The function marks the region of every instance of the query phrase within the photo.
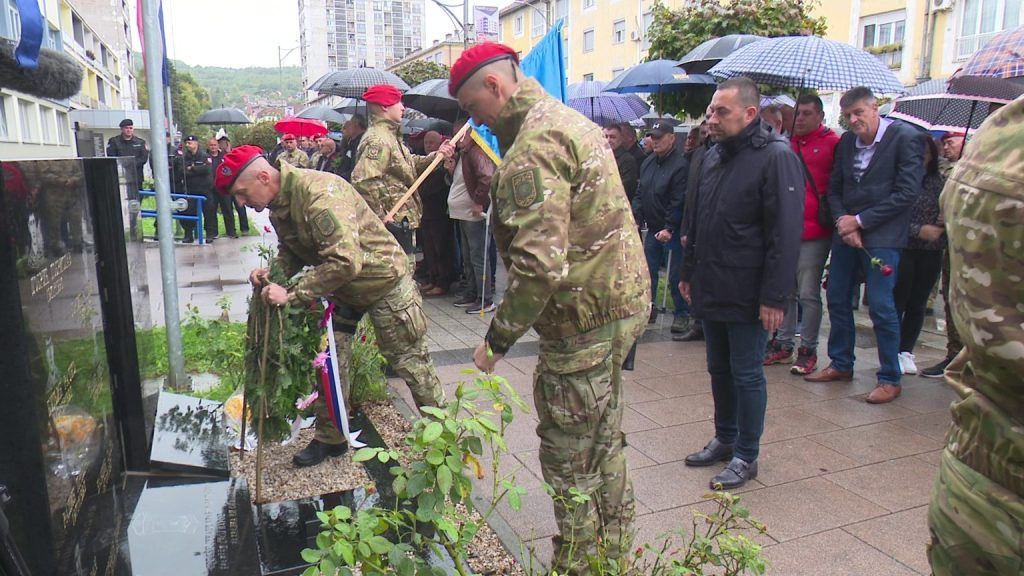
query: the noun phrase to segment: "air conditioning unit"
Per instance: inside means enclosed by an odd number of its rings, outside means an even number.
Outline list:
[[[639,31],[631,31],[630,35],[630,39],[633,41],[641,41],[642,37]]]
[[[952,8],[955,0],[931,0],[931,10],[935,12],[948,10]]]

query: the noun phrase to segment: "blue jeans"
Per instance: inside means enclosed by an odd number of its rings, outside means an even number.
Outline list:
[[[704,320],[703,327],[705,336],[708,371],[711,377],[712,390],[715,406],[715,436],[721,442],[734,445],[734,456],[750,463],[757,460],[759,453],[759,442],[763,431],[767,401],[767,385],[763,367],[764,351],[768,336],[761,323],[720,322]]]
[[[898,359],[900,332],[899,321],[894,302],[894,290],[897,275],[883,276],[879,268],[870,265],[871,256],[879,258],[897,271],[901,253],[900,249],[876,248],[869,249],[870,256],[863,250],[852,248],[838,238],[833,241],[827,293],[826,291],[831,329],[828,340],[828,353],[833,367],[837,370],[848,372],[854,369],[856,332],[851,303],[859,269],[866,271],[866,284],[868,307],[876,338],[880,368],[876,375],[879,383],[900,385],[901,375]]]
[[[679,291],[678,285],[681,277],[682,255],[682,249],[679,239],[678,234],[674,234],[671,240],[667,243],[661,243],[655,237],[656,231],[648,231],[644,241],[644,251],[651,277],[652,295],[651,293],[652,303],[657,304],[657,289],[659,277],[659,270],[661,266],[667,259],[669,264],[667,283],[674,303],[675,316],[684,317],[689,315],[689,308]]]

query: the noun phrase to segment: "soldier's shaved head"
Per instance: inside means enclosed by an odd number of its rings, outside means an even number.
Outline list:
[[[525,77],[518,64],[509,58],[485,65],[475,72],[458,90],[457,98],[461,107],[465,110],[479,123],[493,125],[498,114],[505,104],[518,89],[520,81]]]
[[[248,206],[259,212],[268,206],[277,196],[280,190],[280,172],[270,164],[266,157],[257,157],[239,175],[230,189],[236,203],[240,206]]]

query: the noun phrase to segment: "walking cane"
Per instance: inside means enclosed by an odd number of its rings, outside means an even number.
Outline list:
[[[670,247],[667,257],[665,283],[665,289],[663,292],[663,300],[661,310],[663,313],[667,311],[667,296],[671,289],[669,280],[671,271],[672,250]]]
[[[485,317],[486,289],[489,279],[488,274],[489,252],[489,242],[490,236],[489,232],[490,214],[490,206],[488,211],[484,213],[485,221],[485,228],[484,259],[483,272],[481,280],[481,301],[480,318]]]

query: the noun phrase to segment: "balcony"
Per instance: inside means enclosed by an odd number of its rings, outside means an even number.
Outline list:
[[[967,60],[977,51],[985,46],[990,40],[1001,32],[1001,31],[987,33],[961,37],[956,40],[956,51],[955,60],[959,62]]]
[[[863,49],[872,54],[877,58],[891,70],[901,70],[903,54],[903,43],[894,43],[885,45],[871,46]]]

